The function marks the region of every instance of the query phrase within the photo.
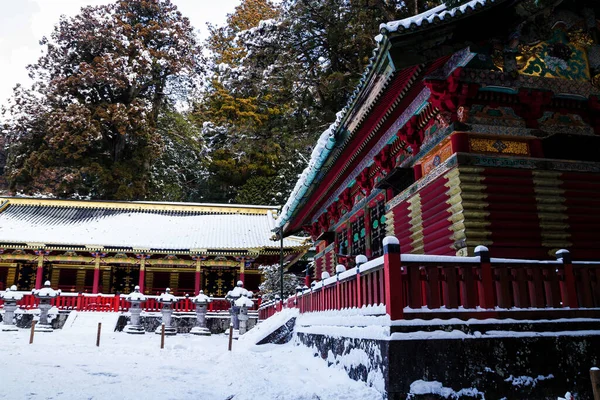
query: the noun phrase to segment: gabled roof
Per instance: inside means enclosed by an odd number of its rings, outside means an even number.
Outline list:
[[[272,240],[276,207],[233,205],[169,203],[74,201],[0,198],[0,243],[24,244],[35,245],[39,244],[63,247],[113,248],[118,249],[129,248],[133,250],[203,252],[214,250],[249,250],[256,253],[264,249],[279,249],[280,242]],[[306,248],[300,239],[284,239],[284,248]]]
[[[336,119],[327,130],[322,133],[313,151],[307,167],[300,176],[277,221],[277,225],[287,230],[291,222],[301,208],[305,206],[333,162],[357,131],[352,131],[349,127],[361,108],[368,110],[377,98],[371,92],[376,89],[381,93],[384,86],[376,84],[384,76],[390,77],[394,74],[385,73],[391,64],[398,74],[415,66],[440,59],[472,44],[474,40],[482,40],[502,29],[508,28],[505,17],[513,15],[515,6],[519,3],[529,2],[534,0],[473,0],[452,9],[442,5],[415,16],[401,20],[389,22],[380,26],[381,34],[375,38],[377,44],[366,70],[346,106],[337,115]],[[476,16],[477,25],[482,25],[484,29],[476,29],[465,17]],[[526,12],[531,13],[539,9],[537,5]],[[458,24],[458,30],[454,24]]]

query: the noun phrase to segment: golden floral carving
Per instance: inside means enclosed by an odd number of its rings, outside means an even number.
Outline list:
[[[522,155],[529,155],[529,148],[527,142],[511,141],[496,139],[471,138],[469,141],[471,151],[476,152],[509,154]]]

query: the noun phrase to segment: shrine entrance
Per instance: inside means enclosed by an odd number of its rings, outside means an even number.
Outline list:
[[[239,276],[239,272],[237,268],[225,267],[211,267],[203,270],[202,279],[202,287],[206,295],[214,297],[225,297],[228,291],[233,289]]]

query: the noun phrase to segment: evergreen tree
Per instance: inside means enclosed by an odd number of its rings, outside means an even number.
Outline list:
[[[259,287],[260,292],[259,293],[262,297],[263,301],[272,300],[276,295],[280,295],[281,291],[281,272],[279,264],[269,265],[259,266],[263,278],[263,282]],[[296,293],[295,289],[298,286],[302,286],[303,282],[302,279],[292,274],[283,274],[283,281],[284,284],[283,289],[284,298],[292,295]]]
[[[201,52],[190,24],[169,0],[130,0],[97,7],[86,7],[74,18],[62,17],[49,39],[43,37],[44,55],[28,69],[34,81],[31,91],[18,87],[13,96],[5,129],[8,133],[9,150],[6,174],[13,191],[50,193],[60,197],[75,196],[110,199],[144,199],[149,197],[150,179],[164,148],[177,139],[164,129],[159,133],[159,120],[178,99],[184,99],[194,89],[201,64]]]
[[[211,82],[204,97],[196,103],[195,116],[202,125],[203,135],[207,141],[209,159],[207,187],[219,187],[211,192],[219,195],[214,200],[259,203],[274,199],[286,199],[306,161],[318,136],[335,118],[336,113],[345,106],[364,71],[374,46],[373,38],[378,32],[380,23],[411,15],[406,3],[393,0],[284,0],[278,8],[265,0],[245,0],[228,20],[228,25],[218,29],[213,27],[208,48],[213,49]],[[259,11],[248,17],[246,10],[253,7]],[[419,0],[418,6],[426,8],[433,4]]]

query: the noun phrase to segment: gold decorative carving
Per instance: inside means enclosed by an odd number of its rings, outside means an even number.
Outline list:
[[[600,74],[598,74],[593,77],[592,77],[591,81],[592,85],[599,89],[600,89]]]
[[[527,142],[497,139],[477,138],[470,138],[469,141],[470,150],[474,152],[507,154],[524,155],[529,155],[529,147]]]
[[[590,34],[581,30],[577,30],[568,33],[569,42],[576,46],[578,46],[586,48],[593,45],[594,41]]]
[[[421,166],[423,176],[427,175],[434,169],[449,158],[453,153],[452,149],[452,145],[450,141],[448,142],[430,152],[422,161]]]

